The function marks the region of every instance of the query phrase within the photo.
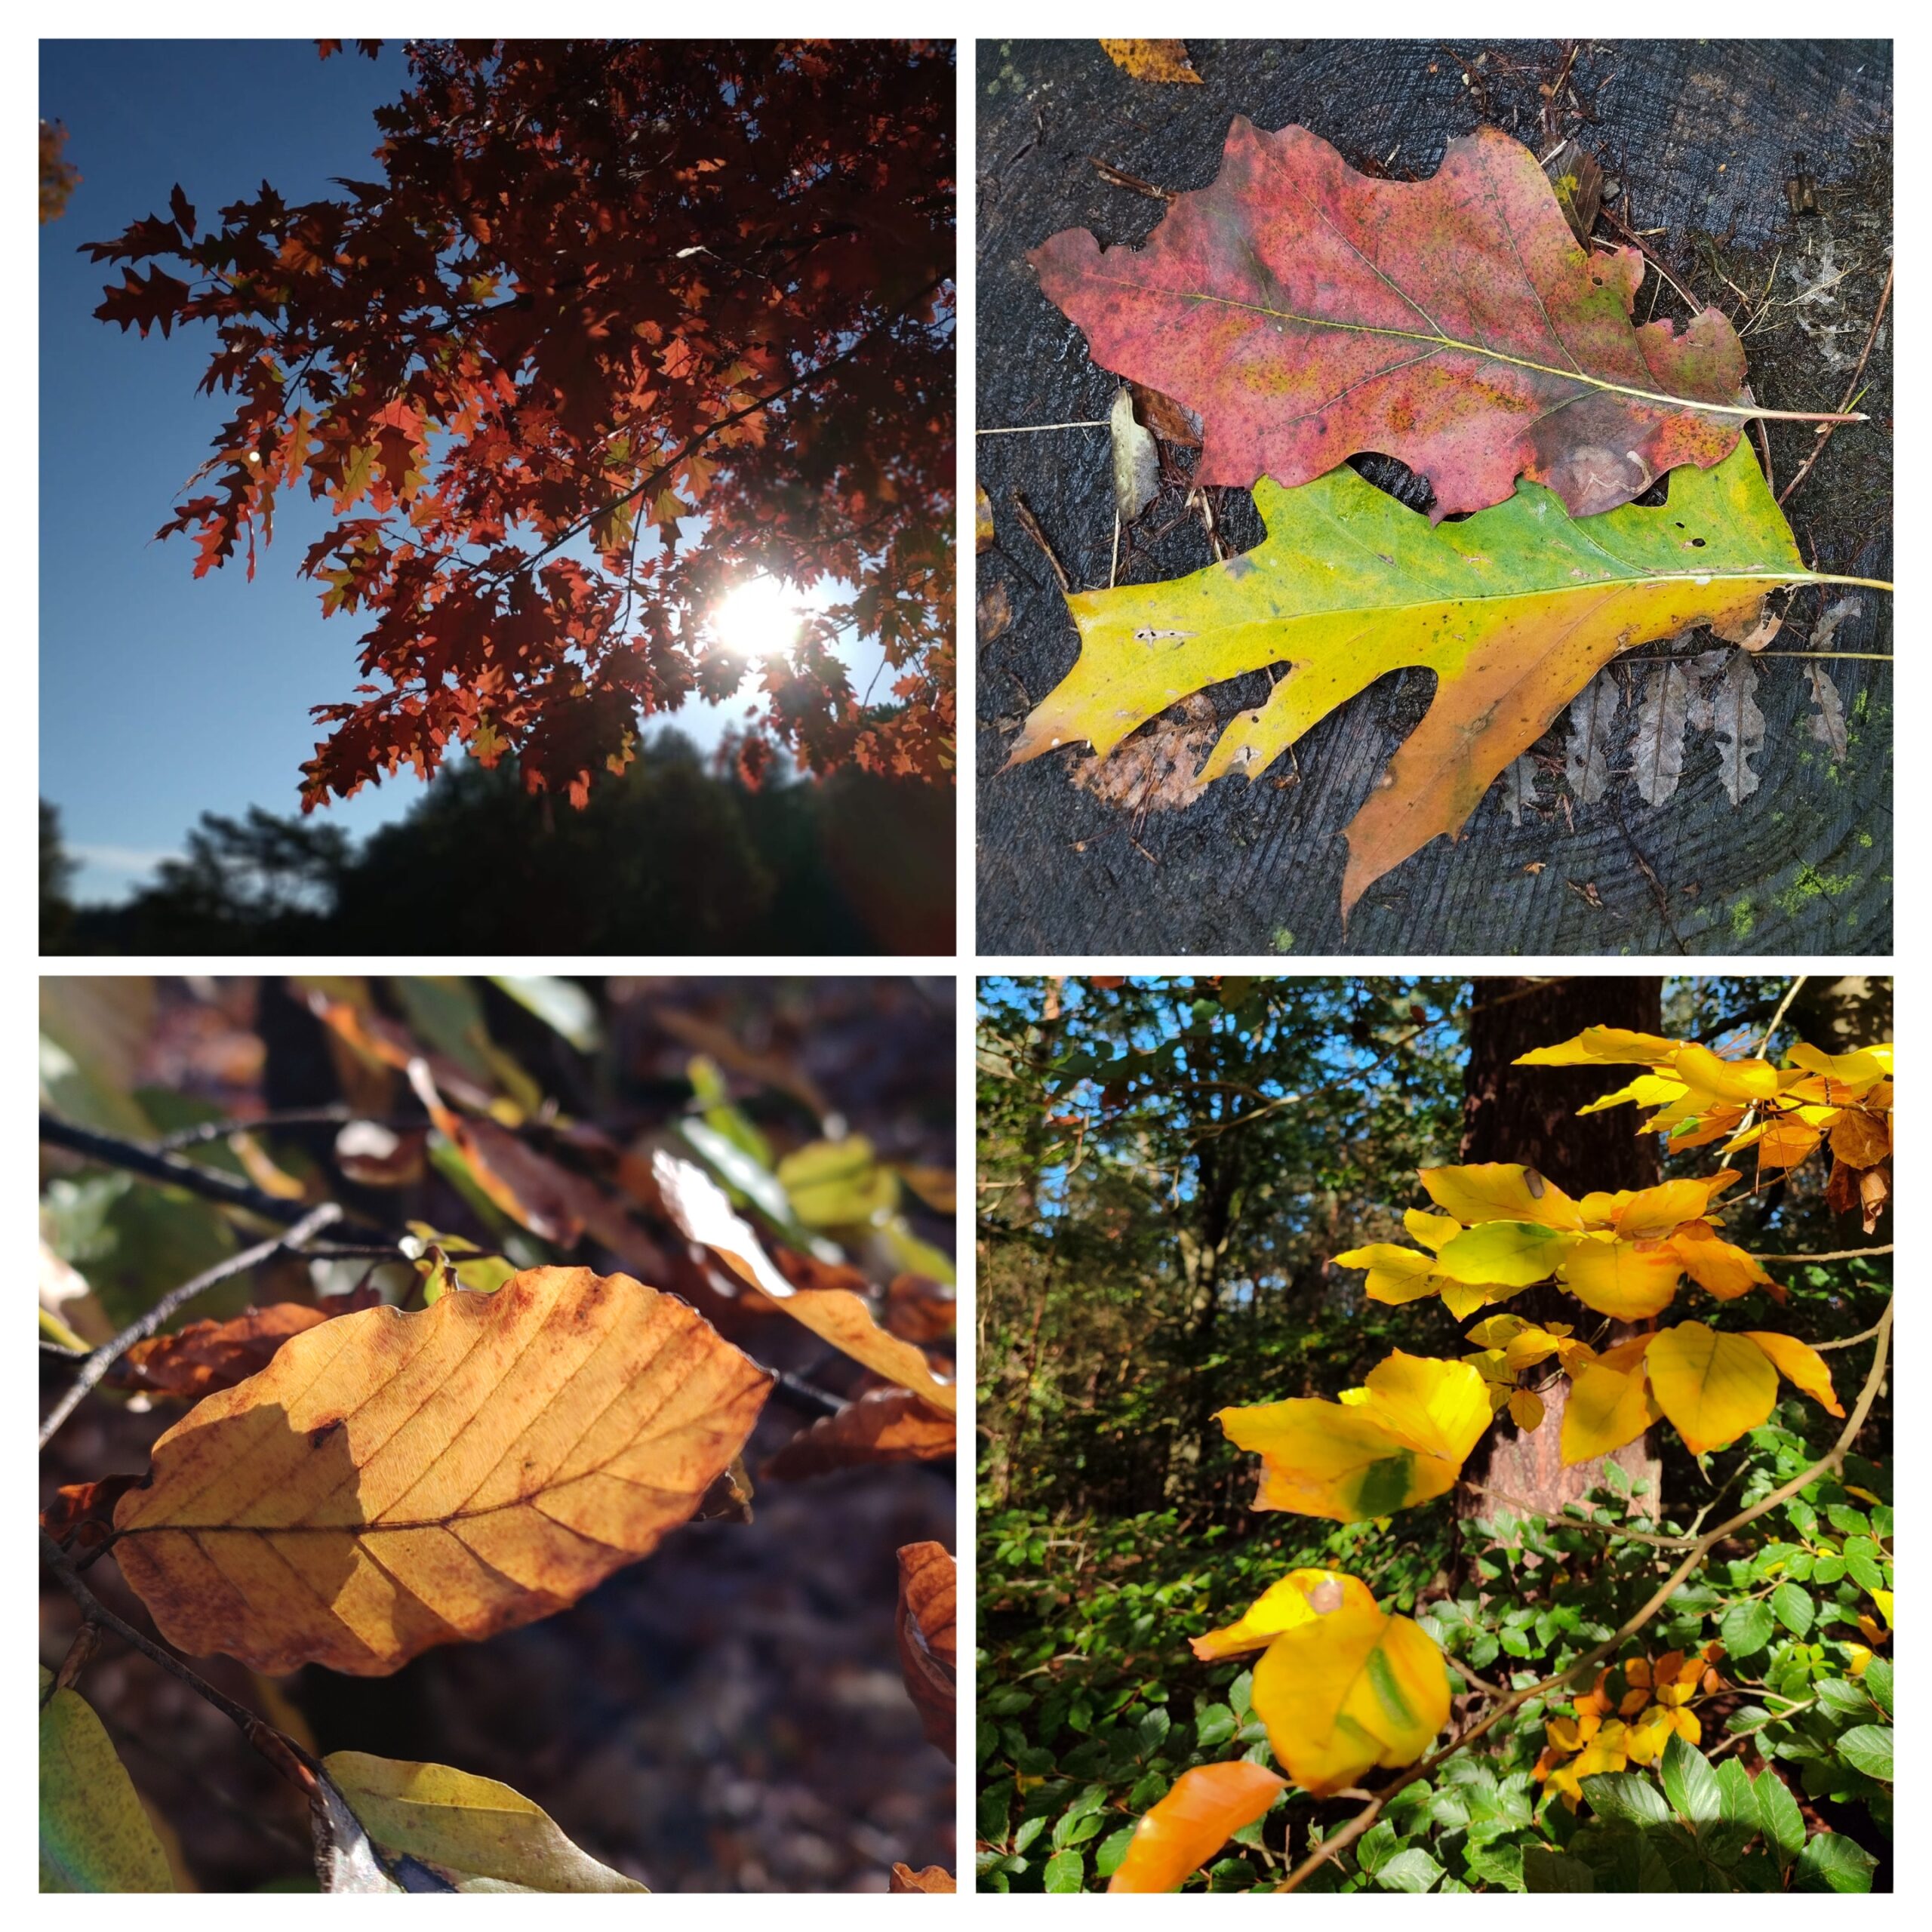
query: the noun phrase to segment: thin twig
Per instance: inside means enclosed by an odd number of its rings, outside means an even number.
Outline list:
[[[1057,580],[1063,594],[1072,595],[1071,579],[1056,555],[1032,509],[1017,490],[1012,494],[1012,500],[1022,525],[1038,544]]]
[[[128,1349],[158,1332],[179,1309],[216,1285],[267,1261],[285,1248],[297,1247],[309,1235],[341,1219],[342,1210],[334,1203],[325,1203],[310,1211],[291,1229],[223,1261],[170,1292],[148,1311],[89,1356],[41,1427],[38,1444],[42,1449],[72,1413]]]
[[[238,1134],[260,1134],[289,1126],[347,1123],[352,1117],[346,1103],[336,1103],[324,1106],[289,1109],[250,1119],[229,1118],[189,1125],[162,1136],[153,1145],[163,1152],[171,1152],[226,1139]],[[411,1124],[423,1124],[420,1119]]]
[[[313,1794],[317,1780],[325,1777],[321,1764],[298,1743],[202,1678],[177,1656],[149,1639],[101,1603],[80,1576],[70,1558],[44,1527],[39,1531],[42,1561],[74,1599],[88,1623],[109,1629],[192,1690],[235,1723],[252,1746],[308,1797]]]
[[[1882,1321],[1857,1335],[1843,1340],[1820,1342],[1813,1344],[1814,1349],[1820,1352],[1838,1350],[1849,1348],[1875,1337],[1884,1324]]]
[[[39,1121],[39,1140],[45,1144],[61,1147],[106,1166],[118,1168],[163,1185],[175,1186],[252,1215],[273,1226],[288,1226],[300,1220],[309,1211],[305,1204],[273,1196],[227,1174],[149,1146],[85,1128],[42,1111]],[[380,1237],[387,1232],[344,1216],[345,1226]]]
[[[1626,1641],[1647,1626],[1718,1543],[1786,1501],[1840,1463],[1865,1424],[1883,1378],[1894,1307],[1890,1301],[1878,1327],[1879,1346],[1857,1402],[1836,1444],[1820,1460],[1741,1512],[1704,1535],[1641,1608],[1609,1638],[1549,1677],[1512,1694],[1466,1727],[1441,1749],[1407,1768],[1321,1843],[1275,1889],[1281,1893],[1298,1890],[1318,1868],[1365,1834],[1395,1795],[1472,1744],[1520,1706],[1570,1682],[1616,1653]]]
[[[1755,1057],[1762,1058],[1798,992],[1805,983],[1808,976],[1800,974],[1793,979],[1758,1044]]]
[[[1109,183],[1168,204],[1177,199],[1177,191],[1165,189],[1090,155],[1089,162],[1103,178]]]
[[[1888,264],[1887,275],[1865,345],[1853,373],[1841,408],[1848,408],[1876,340],[1877,333],[1889,302],[1896,263]],[[1820,428],[1812,451],[1777,500],[1780,506],[1790,497],[1815,464],[1838,425],[1835,420],[1826,420]]]
[[[1892,1244],[1853,1250],[1808,1254],[1754,1254],[1749,1257],[1761,1263],[1806,1263],[1835,1262],[1861,1257],[1890,1254],[1894,1251]],[[1849,1346],[1848,1342],[1824,1346]]]
[[[981,429],[976,430],[976,435],[983,436],[1043,432],[1069,429],[1106,429],[1110,426],[1107,418],[1085,421],[1072,421],[1043,425]]]
[[[1560,1512],[1553,1515],[1504,1491],[1469,1484],[1470,1491],[1521,1512],[1525,1515],[1542,1515],[1550,1528],[1567,1527],[1583,1530],[1664,1549],[1681,1549],[1693,1547],[1698,1540],[1694,1536],[1668,1537],[1630,1529],[1620,1524],[1603,1523]]]

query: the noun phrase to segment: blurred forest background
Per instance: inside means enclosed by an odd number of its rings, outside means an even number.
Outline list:
[[[776,1232],[780,1254],[864,1291],[951,1374],[955,1054],[953,983],[904,978],[466,980],[43,978],[41,985],[42,1406],[72,1378],[49,1334],[96,1346],[177,1286],[322,1199],[343,1206],[342,1245],[425,1226],[528,1265],[578,1260],[676,1292],[755,1358],[803,1380],[770,1400],[745,1457],[755,1484],[751,1521],[695,1521],[566,1611],[488,1641],[436,1648],[387,1678],[357,1679],[313,1667],[272,1681],[223,1657],[197,1664],[219,1687],[319,1753],[346,1749],[448,1764],[512,1785],[593,1856],[660,1890],[884,1890],[891,1866],[953,1865],[953,1777],[903,1685],[894,1623],[899,1548],[953,1537],[952,1462],[884,1463],[795,1480],[766,1479],[762,1466],[819,1414],[813,1391],[846,1399],[869,1386],[864,1371],[694,1255],[669,1220],[648,1177],[654,1149],[702,1163]],[[156,1819],[183,1890],[314,1890],[303,1804],[209,1705],[110,1637],[80,1680]],[[59,1484],[137,1470],[180,1405],[106,1386],[82,1406],[43,1458],[42,1505]],[[318,1243],[210,1291],[182,1320],[373,1288],[395,1302],[420,1291],[416,1269]],[[426,1115],[402,1069],[419,1058],[497,1164],[495,1183]],[[75,1635],[75,1609],[57,1585],[43,1585],[40,1656],[56,1666]],[[105,1561],[88,1577],[110,1607],[146,1629],[147,1616]]]
[[[255,955],[526,952],[539,931],[549,948],[574,953],[951,954],[954,944],[954,795],[950,788],[896,782],[850,769],[810,781],[774,771],[758,790],[714,770],[691,740],[670,728],[657,732],[625,773],[598,785],[581,812],[525,791],[512,758],[490,771],[462,760],[450,764],[405,817],[361,843],[322,817],[280,816],[254,806],[238,818],[205,813],[177,856],[122,903],[77,905],[57,808],[43,800],[40,815],[40,951],[45,955]]]
[[[1463,1534],[1480,1507],[1461,1491],[1385,1522],[1344,1525],[1251,1509],[1256,1463],[1226,1442],[1215,1415],[1224,1406],[1339,1394],[1392,1350],[1457,1358],[1469,1346],[1439,1300],[1389,1306],[1364,1300],[1362,1275],[1331,1257],[1368,1241],[1404,1241],[1402,1210],[1426,1204],[1414,1171],[1463,1161],[1521,1161],[1575,1193],[1711,1171],[1715,1147],[1664,1158],[1628,1106],[1577,1118],[1577,1109],[1623,1083],[1629,1069],[1515,1068],[1514,1057],[1601,1023],[1661,1033],[1734,1056],[1757,1053],[1792,983],[1769,978],[984,978],[979,985],[977,1245],[981,1886],[1061,1890],[1103,1880],[1125,1842],[1125,1826],[1188,1763],[1233,1755],[1261,1734],[1228,1705],[1233,1666],[1195,1664],[1186,1637],[1230,1619],[1295,1563],[1348,1567],[1403,1609],[1472,1588],[1484,1540]],[[1754,1254],[1829,1253],[1890,1243],[1890,1211],[1869,1235],[1825,1206],[1825,1161],[1752,1183],[1748,1154],[1725,1236]],[[1742,1460],[1706,1475],[1670,1430],[1655,1429],[1619,1457],[1623,1507],[1683,1519],[1774,1464],[1764,1430]],[[1890,1291],[1889,1257],[1776,1270],[1790,1293],[1774,1324],[1807,1341],[1855,1336],[1875,1321]],[[1837,1054],[1891,1038],[1890,982],[1823,977],[1801,982],[1768,1043],[1774,1060],[1801,1039]],[[1537,1437],[1499,1422],[1465,1470],[1553,1515],[1586,1486],[1555,1465],[1558,1384]],[[1774,1414],[1788,1454],[1822,1454],[1841,1425],[1810,1404],[1787,1399]],[[1687,1318],[1736,1328],[1765,1321],[1763,1299],[1720,1305],[1700,1294]],[[1847,1404],[1872,1363],[1869,1345],[1829,1358]],[[1119,1827],[1096,1875],[1051,1863]],[[1877,1457],[1889,1440],[1890,1395],[1883,1389],[1860,1451]],[[1538,1310],[1531,1292],[1509,1312],[1574,1320],[1574,1304]],[[1226,1875],[1233,1890],[1256,1883],[1260,1826],[1248,1863]],[[1540,1651],[1570,1640],[1540,1625]]]

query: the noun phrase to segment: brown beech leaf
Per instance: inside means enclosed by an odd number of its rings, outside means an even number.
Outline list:
[[[919,1345],[943,1341],[955,1332],[957,1322],[957,1300],[952,1288],[924,1275],[908,1272],[897,1275],[888,1287],[885,1320],[888,1329],[902,1339]]]
[[[1131,77],[1143,82],[1201,85],[1201,77],[1192,66],[1184,41],[1178,39],[1101,39],[1100,44],[1111,60]]]
[[[231,1387],[266,1367],[288,1338],[334,1318],[377,1305],[380,1297],[365,1293],[340,1297],[321,1307],[285,1303],[247,1310],[232,1319],[195,1321],[177,1332],[154,1337],[132,1346],[109,1378],[118,1386],[154,1393],[198,1400],[217,1389]]]
[[[902,1672],[909,1694],[918,1711],[926,1739],[952,1758],[955,1755],[956,1569],[954,1558],[940,1543],[928,1541],[903,1546],[898,1550],[899,1583],[897,1623]]]
[[[149,1484],[123,1496],[115,1509],[115,1560],[168,1641],[192,1655],[220,1651],[272,1675],[311,1662],[357,1675],[385,1675],[432,1645],[487,1638],[562,1609],[683,1523],[743,1446],[772,1380],[682,1303],[623,1276],[551,1267],[526,1271],[493,1295],[450,1294],[420,1313],[374,1308],[295,1334],[254,1378],[210,1396],[155,1443]]]
[[[809,1330],[890,1382],[917,1393],[948,1417],[957,1415],[957,1387],[937,1377],[918,1349],[881,1329],[861,1297],[843,1288],[796,1288],[774,1264],[751,1226],[734,1212],[723,1192],[699,1168],[660,1151],[654,1158],[654,1174],[665,1209],[688,1239],[710,1250],[742,1279]]]
[[[870,1391],[801,1432],[764,1463],[761,1474],[768,1479],[797,1480],[864,1464],[943,1459],[956,1453],[956,1423],[906,1389],[892,1389]]]
[[[1451,143],[1437,174],[1424,183],[1380,181],[1356,173],[1327,143],[1298,126],[1268,134],[1238,116],[1229,130],[1220,175],[1210,188],[1178,195],[1144,247],[1103,251],[1085,229],[1058,233],[1031,255],[1045,294],[1081,327],[1100,367],[1164,392],[1201,415],[1205,428],[1197,483],[1248,487],[1266,475],[1291,488],[1313,480],[1360,451],[1394,455],[1433,485],[1435,518],[1506,501],[1520,475],[1547,484],[1576,516],[1592,515],[1627,502],[1676,465],[1714,466],[1735,446],[1748,411],[1743,351],[1727,317],[1707,308],[1680,335],[1670,322],[1632,323],[1644,258],[1635,248],[1586,254],[1533,153],[1496,128],[1483,127]]]
[[[95,1547],[106,1541],[112,1532],[113,1509],[121,1497],[142,1480],[137,1476],[120,1474],[93,1481],[61,1486],[40,1515],[42,1526],[58,1542],[85,1549]]]
[[[1201,422],[1197,415],[1161,392],[1137,383],[1131,386],[1139,417],[1158,438],[1186,448],[1199,448],[1201,441]]]
[[[901,1862],[892,1866],[888,1887],[889,1894],[915,1893],[955,1893],[956,1886],[953,1875],[939,1866],[929,1866],[916,1872]]]

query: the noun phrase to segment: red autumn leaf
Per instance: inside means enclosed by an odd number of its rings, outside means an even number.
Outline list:
[[[232,1386],[266,1367],[288,1337],[340,1315],[379,1304],[380,1296],[365,1291],[334,1298],[322,1306],[285,1303],[248,1310],[231,1319],[195,1321],[177,1332],[151,1337],[131,1346],[110,1378],[122,1387],[196,1400],[216,1390]]]
[[[902,1672],[906,1689],[918,1712],[927,1740],[953,1757],[955,1751],[956,1577],[955,1559],[939,1543],[924,1542],[902,1547],[898,1552],[899,1575],[897,1625]]]
[[[870,1390],[795,1436],[764,1464],[761,1475],[769,1479],[798,1479],[865,1464],[944,1459],[956,1454],[956,1423],[906,1389]]]
[[[359,685],[317,710],[324,737],[303,772],[305,810],[406,767],[426,779],[460,749],[487,766],[513,756],[525,785],[578,804],[630,758],[641,719],[746,684],[745,661],[717,635],[716,609],[739,578],[769,576],[823,598],[795,646],[772,659],[737,755],[747,771],[777,759],[820,774],[846,764],[949,785],[953,758],[954,76],[949,42],[861,41],[718,44],[652,39],[409,42],[402,97],[381,110],[374,180],[337,180],[337,198],[291,205],[266,184],[198,235],[188,195],[90,251],[97,261],[164,260],[109,291],[97,313],[125,328],[207,321],[215,336],[202,386],[234,399],[201,481],[167,528],[194,538],[198,575],[267,540],[278,490],[305,485],[331,521],[303,562],[328,614],[360,614]],[[837,640],[852,633],[876,642],[891,673],[875,693],[854,688]]]
[[[1533,153],[1497,129],[1484,127],[1450,143],[1437,174],[1419,183],[1377,180],[1354,172],[1330,145],[1299,126],[1269,134],[1237,117],[1214,184],[1177,197],[1144,248],[1103,250],[1087,230],[1058,233],[1032,254],[1045,293],[1081,328],[1100,366],[1161,390],[1201,415],[1204,427],[1198,483],[1247,487],[1264,475],[1296,487],[1365,451],[1394,455],[1430,480],[1436,515],[1479,510],[1509,499],[1519,475],[1547,484],[1579,517],[1626,503],[1677,464],[1712,467],[1734,448],[1748,414],[1744,354],[1727,317],[1707,309],[1680,334],[1669,321],[1632,325],[1644,258],[1634,248],[1585,254]]]

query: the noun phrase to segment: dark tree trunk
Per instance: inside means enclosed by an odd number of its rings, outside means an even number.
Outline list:
[[[1570,1038],[1592,1024],[1656,1033],[1661,1028],[1660,979],[1578,975],[1549,983],[1508,978],[1475,981],[1460,1158],[1464,1164],[1497,1161],[1524,1163],[1574,1196],[1597,1189],[1639,1189],[1656,1184],[1661,1176],[1655,1137],[1633,1134],[1631,1110],[1623,1107],[1579,1118],[1576,1111],[1625,1078],[1618,1068],[1524,1068],[1512,1064],[1520,1054]],[[1472,1491],[1471,1484],[1502,1494],[1539,1514],[1553,1515],[1605,1482],[1602,1458],[1567,1467],[1560,1460],[1560,1433],[1569,1383],[1555,1374],[1538,1389],[1546,1411],[1540,1428],[1524,1435],[1505,1413],[1476,1448],[1456,1494],[1459,1516],[1493,1514],[1497,1505]],[[1577,1304],[1555,1288],[1538,1288],[1513,1297],[1506,1310],[1533,1321],[1566,1321],[1579,1327]],[[1645,1502],[1656,1512],[1660,1467],[1641,1436],[1611,1457],[1634,1478],[1649,1482]]]

